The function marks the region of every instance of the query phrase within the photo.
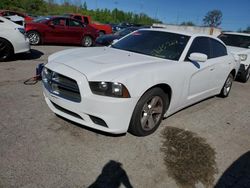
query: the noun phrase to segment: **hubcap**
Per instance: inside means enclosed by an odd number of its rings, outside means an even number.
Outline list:
[[[153,129],[160,120],[161,117],[163,112],[163,100],[158,96],[156,96],[146,102],[143,107],[142,109],[141,116],[141,125],[143,130],[148,131]]]
[[[247,81],[249,79],[250,75],[250,67],[249,67],[247,72],[246,79]]]
[[[38,35],[35,33],[30,33],[28,36],[29,39],[31,44],[38,44],[40,39]]]
[[[233,80],[232,77],[228,77],[228,78],[226,82],[223,90],[225,96],[226,95],[227,95],[230,91],[232,84]]]
[[[84,41],[84,46],[87,46],[88,47],[92,45],[92,39],[90,37],[86,37]]]

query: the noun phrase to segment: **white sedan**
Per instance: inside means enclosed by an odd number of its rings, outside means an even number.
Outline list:
[[[145,136],[154,132],[160,124],[163,117],[166,117],[188,106],[211,96],[218,95],[223,97],[227,97],[231,89],[232,84],[238,70],[239,65],[232,55],[228,53],[224,44],[218,39],[211,36],[168,31],[163,29],[143,29],[134,32],[115,43],[109,47],[99,47],[83,49],[81,48],[62,51],[51,55],[42,73],[45,100],[52,111],[57,114],[75,122],[103,131],[117,134],[129,131],[133,134],[139,136]]]
[[[12,57],[14,53],[15,54],[20,53],[27,52],[30,50],[30,46],[28,38],[25,35],[25,31],[23,27],[23,26],[18,25],[11,21],[5,18],[0,16],[0,61],[5,61]]]
[[[227,46],[229,51],[230,51],[234,54],[238,55],[240,57],[241,63],[240,68],[237,75],[239,79],[243,82],[247,82],[250,76],[250,34],[245,33],[227,32],[223,32],[219,37]]]

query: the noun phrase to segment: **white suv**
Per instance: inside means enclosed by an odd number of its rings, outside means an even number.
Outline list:
[[[25,31],[23,27],[14,23],[11,21],[7,19],[0,16],[0,61],[5,61],[9,59],[14,54],[20,53],[27,52],[30,50],[30,46],[28,38],[25,35]]]
[[[237,55],[239,55],[241,62],[240,68],[238,74],[238,78],[243,82],[247,82],[250,76],[250,34],[245,33],[225,32],[218,37],[227,45],[228,49],[228,50]]]

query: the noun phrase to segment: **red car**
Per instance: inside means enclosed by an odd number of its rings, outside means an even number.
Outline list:
[[[25,22],[31,22],[33,19],[33,17],[27,15],[27,14],[14,11],[8,10],[0,10],[0,16],[4,16],[2,17],[9,16],[13,16],[17,15],[18,16],[23,17]]]
[[[90,26],[86,26],[81,22],[77,20],[71,18],[55,16],[56,17],[42,17],[37,19],[30,23],[27,23],[25,29],[27,33],[27,37],[29,38],[31,44],[35,45],[39,44],[48,43],[53,43],[74,44],[81,45],[87,47],[92,46],[95,40],[99,35],[98,34],[99,31]]]

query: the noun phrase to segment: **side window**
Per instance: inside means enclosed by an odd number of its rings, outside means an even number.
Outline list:
[[[88,17],[84,17],[84,24],[87,24],[85,25],[89,24],[89,22]]]
[[[52,21],[55,26],[65,26],[65,19],[63,18],[57,18]]]
[[[210,58],[214,58],[223,56],[227,55],[227,50],[225,46],[218,41],[214,39],[210,39],[212,52],[212,57]]]
[[[82,24],[79,22],[75,20],[69,19],[68,22],[68,26],[73,27],[82,27]]]
[[[198,37],[194,39],[189,50],[185,59],[185,61],[189,61],[188,57],[189,57],[191,53],[202,53],[207,55],[209,60],[210,57],[211,59],[211,55],[209,39],[206,37]]]

